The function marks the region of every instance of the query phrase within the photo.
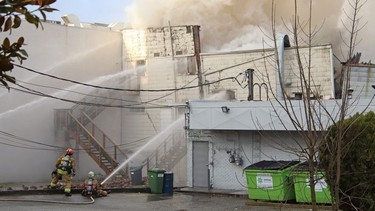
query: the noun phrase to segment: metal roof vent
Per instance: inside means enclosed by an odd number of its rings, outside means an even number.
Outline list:
[[[72,26],[76,26],[80,27],[81,25],[79,18],[76,15],[72,14],[68,14],[61,16],[62,20],[63,20],[65,25]]]

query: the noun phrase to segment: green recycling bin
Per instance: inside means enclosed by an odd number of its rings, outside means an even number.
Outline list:
[[[296,198],[296,202],[303,203],[312,203],[311,195],[311,191],[309,182],[309,178],[308,163],[304,162],[296,166],[293,170],[292,175],[293,173],[294,186]],[[331,204],[332,202],[331,193],[327,184],[325,180],[323,171],[318,171],[315,175],[315,189],[316,203],[325,204]]]
[[[293,183],[293,179],[290,174],[291,174],[291,169],[300,161],[264,161],[252,164],[244,169],[246,175],[248,191],[248,195],[249,199],[259,200],[280,201],[295,200],[295,193]]]
[[[164,174],[165,170],[160,169],[156,168],[152,169],[149,169],[148,172],[148,181],[151,192],[152,193],[163,193],[163,188]]]

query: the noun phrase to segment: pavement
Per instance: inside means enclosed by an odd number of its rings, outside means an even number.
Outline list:
[[[212,210],[216,211],[225,210],[251,210],[258,211],[279,210],[283,211],[285,210],[298,211],[311,210],[308,205],[289,203],[260,201],[250,200],[247,195],[247,191],[229,190],[222,190],[202,188],[190,188],[186,187],[180,188],[175,188],[172,194],[160,194],[150,193],[149,187],[144,185],[138,186],[119,188],[111,188],[112,193],[108,197],[96,198],[92,199],[80,195],[81,189],[74,189],[71,197],[67,197],[63,194],[63,190],[51,190],[44,184],[38,184],[30,185],[24,184],[20,185],[16,184],[4,184],[0,186],[0,210],[20,211],[25,210],[58,210],[103,210],[107,211],[114,210],[161,210],[166,211],[170,210],[179,211],[202,210]],[[331,206],[320,206],[318,210],[329,210]]]

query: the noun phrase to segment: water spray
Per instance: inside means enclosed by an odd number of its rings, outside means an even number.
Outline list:
[[[127,159],[122,163],[112,172],[99,184],[103,185],[106,182],[111,178],[120,170],[134,158],[147,147],[156,141],[161,137],[168,132],[174,132],[173,128],[183,123],[184,118],[183,116],[179,118],[173,123],[166,128],[151,139],[144,145],[141,147]]]

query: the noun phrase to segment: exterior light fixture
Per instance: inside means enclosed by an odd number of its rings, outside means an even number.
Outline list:
[[[348,99],[352,99],[353,95],[353,91],[355,90],[352,89],[348,89]]]
[[[221,108],[222,112],[226,113],[230,113],[229,112],[230,109],[226,106],[222,106]]]
[[[235,157],[235,164],[238,166],[242,166],[243,162],[242,158],[237,154]]]

